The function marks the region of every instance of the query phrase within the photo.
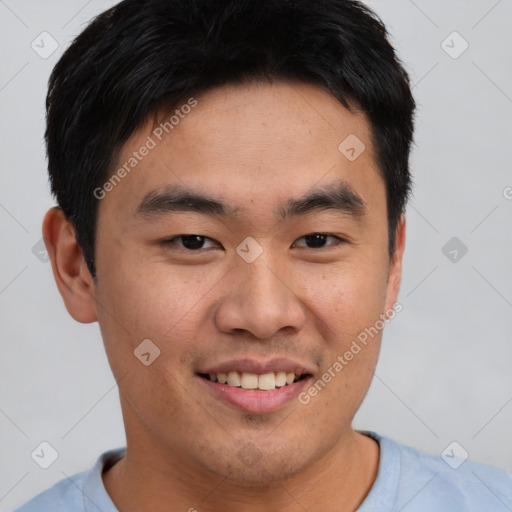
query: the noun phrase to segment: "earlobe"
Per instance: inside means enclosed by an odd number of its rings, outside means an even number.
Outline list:
[[[405,246],[406,230],[406,222],[405,215],[402,214],[398,223],[395,236],[395,246],[393,256],[390,263],[388,278],[386,301],[386,311],[389,311],[397,301],[400,287],[402,271],[402,263]]]
[[[45,216],[43,223],[43,236],[51,263],[54,277],[60,293],[64,301],[67,310],[74,319],[83,323],[89,323],[97,320],[94,298],[94,282],[85,262],[82,250],[77,242],[74,228],[72,224],[66,217],[62,209],[55,207],[49,210]]]

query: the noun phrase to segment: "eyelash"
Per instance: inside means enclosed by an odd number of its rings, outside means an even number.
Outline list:
[[[330,233],[325,233],[315,232],[302,236],[296,240],[301,240],[307,237],[317,235],[328,237],[335,239],[335,243],[330,244],[326,246],[315,248],[311,248],[305,247],[305,248],[313,251],[317,251],[331,247],[336,247],[343,243],[346,243],[346,240]],[[191,234],[179,235],[162,241],[163,246],[168,246],[176,243],[175,241],[184,237],[192,237],[196,236],[205,240],[210,240],[215,242],[214,240],[208,237],[202,235]],[[188,252],[200,252],[205,248],[195,249],[189,249],[185,247],[181,246],[181,248]]]

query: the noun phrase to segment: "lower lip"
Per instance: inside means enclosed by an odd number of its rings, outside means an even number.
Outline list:
[[[214,382],[201,377],[197,376],[216,396],[241,410],[248,412],[260,413],[273,412],[278,410],[294,400],[306,386],[312,377],[308,377],[288,385],[268,391],[248,390]]]

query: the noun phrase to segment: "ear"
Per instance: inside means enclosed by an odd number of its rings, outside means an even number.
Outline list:
[[[94,282],[85,262],[82,250],[77,243],[74,227],[60,208],[54,207],[46,213],[43,223],[43,236],[51,263],[54,277],[60,293],[64,301],[67,310],[72,317],[79,322],[90,323],[97,320],[94,298]]]
[[[405,246],[406,230],[406,224],[405,215],[402,214],[397,226],[395,236],[395,243],[394,252],[390,263],[387,286],[386,297],[386,311],[392,310],[394,305],[397,301],[400,287],[402,271],[402,263]]]

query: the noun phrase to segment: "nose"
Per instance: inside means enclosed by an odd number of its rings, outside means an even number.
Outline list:
[[[235,267],[228,275],[229,282],[225,282],[225,293],[220,299],[215,315],[215,321],[217,328],[223,332],[232,334],[241,331],[249,332],[255,337],[262,339],[270,338],[281,330],[286,329],[300,330],[303,326],[305,321],[305,309],[303,303],[294,291],[292,271],[276,265],[275,261],[270,261],[265,252],[252,263],[247,263],[242,260],[236,262]]]

